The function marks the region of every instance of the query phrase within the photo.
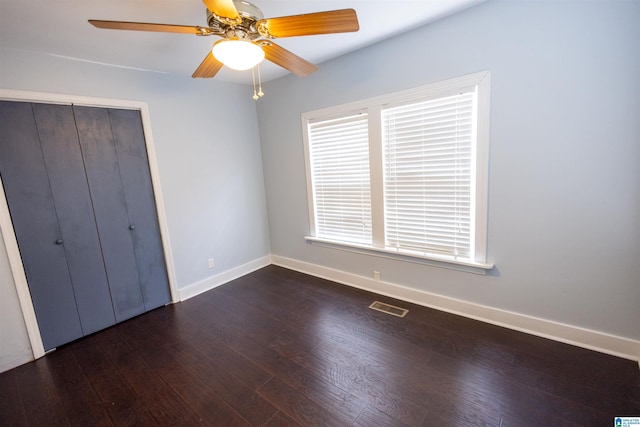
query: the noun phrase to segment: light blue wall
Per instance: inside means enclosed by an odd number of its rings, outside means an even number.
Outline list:
[[[143,101],[148,103],[160,175],[178,287],[183,288],[269,254],[269,237],[256,110],[250,87],[182,76],[174,76],[120,69],[6,49],[0,51],[0,88]],[[26,338],[23,320],[19,311],[0,311],[0,324],[13,326],[2,330],[0,356],[22,349]],[[14,286],[4,251],[0,255],[0,274],[2,298],[7,297],[8,305],[17,307]],[[215,258],[215,269],[208,269],[207,258]]]
[[[490,1],[453,16],[321,65],[319,71],[305,79],[290,76],[265,84],[266,96],[257,104],[268,207],[272,254],[312,263],[367,277],[376,269],[385,281],[476,303],[634,339],[640,339],[640,24],[640,1],[567,2]],[[492,84],[488,256],[496,265],[495,271],[483,276],[334,250],[304,243],[309,229],[300,115],[304,112],[430,83],[482,70],[491,70]]]

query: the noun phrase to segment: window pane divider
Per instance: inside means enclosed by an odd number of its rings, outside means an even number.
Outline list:
[[[383,179],[383,158],[382,141],[381,110],[380,106],[373,106],[369,108],[369,147],[370,169],[371,202],[372,230],[372,246],[376,248],[384,248],[385,244],[384,213],[384,203],[383,190],[384,186]]]

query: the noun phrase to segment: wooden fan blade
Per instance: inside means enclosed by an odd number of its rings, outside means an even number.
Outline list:
[[[312,73],[318,69],[318,67],[278,45],[270,41],[264,41],[259,43],[264,51],[266,59],[290,71],[299,76],[304,77]]]
[[[211,34],[211,30],[206,27],[195,26],[175,25],[168,24],[148,23],[116,21],[92,20],[87,21],[98,28],[105,29],[126,30],[149,31],[161,32],[178,33],[202,35],[207,35]]]
[[[217,73],[223,66],[223,64],[214,58],[214,57],[210,50],[206,57],[192,75],[193,78],[210,78],[214,77]]]
[[[258,21],[257,25],[261,33],[264,37],[275,37],[273,38],[300,36],[337,33],[350,32],[354,32],[359,30],[359,25],[356,13],[354,9],[337,10],[306,14],[264,19]],[[262,34],[263,30],[268,34]]]
[[[232,19],[237,19],[239,16],[238,12],[232,0],[203,0],[203,2],[206,6],[208,10],[219,17],[227,18]]]

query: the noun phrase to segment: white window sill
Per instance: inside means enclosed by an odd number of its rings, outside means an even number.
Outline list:
[[[494,263],[484,263],[473,261],[456,259],[451,257],[432,255],[427,256],[407,251],[396,250],[385,248],[380,248],[354,243],[340,242],[309,236],[305,236],[305,240],[309,243],[321,246],[339,250],[368,255],[401,261],[428,265],[436,267],[484,275],[486,271],[494,268]]]

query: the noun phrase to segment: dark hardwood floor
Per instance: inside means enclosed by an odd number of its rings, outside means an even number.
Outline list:
[[[640,371],[637,363],[379,296],[277,267],[270,266],[182,303],[161,308],[62,347],[39,360],[0,374],[0,426],[106,425],[343,426],[611,426],[614,416],[640,416]],[[406,318],[398,318],[367,308],[375,299],[410,309]]]

